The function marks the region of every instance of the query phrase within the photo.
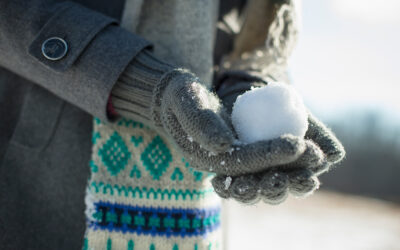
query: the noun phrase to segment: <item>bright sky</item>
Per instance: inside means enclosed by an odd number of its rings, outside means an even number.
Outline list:
[[[396,0],[305,0],[302,4],[302,21],[303,25],[298,45],[292,58],[290,67],[294,85],[303,96],[307,105],[318,114],[327,118],[355,108],[369,108],[380,109],[391,116],[400,119],[400,65],[398,61],[400,57],[400,1]]]

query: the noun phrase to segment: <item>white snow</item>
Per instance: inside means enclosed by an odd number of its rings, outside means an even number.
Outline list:
[[[224,182],[224,189],[227,190],[228,190],[231,184],[232,180],[233,179],[229,176],[227,177],[226,178]]]
[[[273,82],[264,87],[251,89],[238,97],[233,107],[232,114],[232,119],[233,125],[241,141],[245,143],[251,143],[262,140],[268,140],[277,138],[285,134],[290,134],[301,137],[304,137],[308,126],[306,109],[301,98],[293,88],[287,84],[278,82]]]
[[[227,217],[222,219],[224,235],[226,240],[225,249],[234,250],[263,250],[267,249],[280,250],[363,250],[400,249],[400,206],[392,203],[349,195],[321,191],[308,198],[300,200],[290,197],[282,204],[275,206],[268,205],[261,202],[251,206],[244,206],[233,200],[224,200],[223,214]]]
[[[208,153],[208,157],[216,156],[217,154],[215,152],[209,151]]]

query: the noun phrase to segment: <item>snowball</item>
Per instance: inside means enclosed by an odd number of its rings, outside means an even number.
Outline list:
[[[306,109],[301,98],[294,89],[287,84],[277,82],[273,82],[264,87],[251,89],[238,97],[233,107],[232,114],[232,122],[240,140],[245,143],[251,143],[262,140],[268,140],[277,138],[285,134],[290,134],[301,137],[305,135],[308,125],[307,117],[308,117]]]

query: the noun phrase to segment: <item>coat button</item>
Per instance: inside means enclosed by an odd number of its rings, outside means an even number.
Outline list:
[[[67,53],[68,49],[68,46],[65,40],[61,38],[57,37],[53,37],[44,41],[42,45],[42,53],[44,57],[48,59],[53,61],[62,59]]]

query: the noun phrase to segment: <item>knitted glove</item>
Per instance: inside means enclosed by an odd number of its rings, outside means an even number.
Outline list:
[[[275,140],[263,141],[245,145],[235,145],[233,132],[230,125],[230,119],[217,97],[200,84],[198,79],[193,74],[186,70],[176,68],[157,59],[148,51],[142,51],[130,64],[122,75],[112,91],[111,101],[117,113],[128,118],[142,122],[153,127],[159,132],[167,135],[190,162],[193,167],[199,170],[205,170],[219,174],[233,176],[259,172],[268,168],[278,165],[288,164],[297,160],[307,147],[305,141],[290,135]]]
[[[278,204],[284,201],[289,193],[298,197],[307,195],[314,191],[319,185],[318,176],[329,169],[336,163],[343,159],[345,152],[342,145],[329,129],[327,128],[311,114],[309,114],[308,121],[309,125],[304,140],[306,146],[306,150],[295,162],[275,167],[259,173],[232,177],[224,175],[217,175],[212,181],[213,187],[220,196],[224,198],[233,198],[238,201],[244,203],[254,203],[261,199],[267,203],[274,204]],[[233,104],[237,97],[254,86],[262,86],[266,83],[241,82],[233,84],[223,85],[218,92],[225,106],[231,112]]]

